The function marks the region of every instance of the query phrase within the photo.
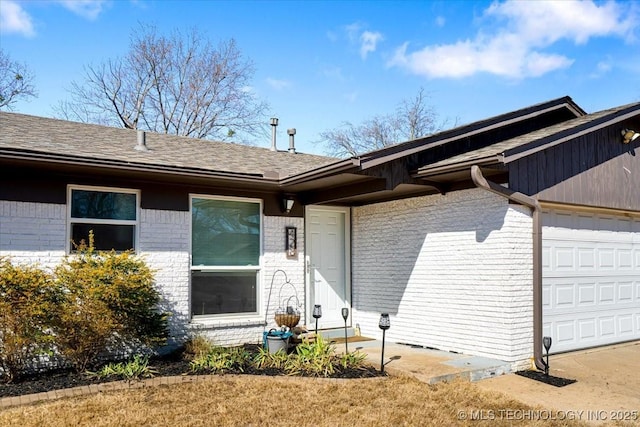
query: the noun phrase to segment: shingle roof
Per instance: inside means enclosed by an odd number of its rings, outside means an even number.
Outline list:
[[[497,161],[499,156],[507,153],[511,150],[523,151],[529,145],[541,140],[551,137],[561,138],[566,133],[577,137],[576,133],[582,128],[588,129],[596,125],[600,122],[615,118],[618,114],[630,111],[640,111],[640,103],[633,103],[586,115],[532,132],[524,135],[471,151],[454,156],[448,158],[422,167],[419,171],[426,171],[462,163],[466,163],[494,157]]]
[[[146,144],[150,151],[139,151],[134,149],[137,141],[137,130],[108,127],[26,115],[16,113],[0,112],[0,150],[18,153],[37,153],[95,160],[104,160],[158,167],[186,168],[207,171],[254,175],[262,175],[267,172],[278,172],[280,178],[300,173],[337,162],[336,158],[298,153],[275,152],[265,148],[146,132]]]

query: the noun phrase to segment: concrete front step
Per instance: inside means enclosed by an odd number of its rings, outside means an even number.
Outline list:
[[[322,336],[323,338],[328,339],[340,338],[344,338],[345,334],[345,328],[334,328],[332,329],[326,329],[318,330],[318,334]],[[355,335],[355,329],[351,327],[347,327],[347,337],[351,337]]]

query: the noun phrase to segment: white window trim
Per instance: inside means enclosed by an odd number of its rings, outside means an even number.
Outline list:
[[[189,263],[190,267],[189,278],[189,312],[192,324],[202,324],[206,326],[218,326],[227,322],[235,325],[237,322],[246,323],[264,322],[264,311],[262,294],[263,290],[262,281],[262,277],[264,257],[264,226],[263,203],[263,199],[237,197],[212,195],[208,194],[189,194]],[[231,266],[227,267],[213,266],[193,265],[192,242],[193,213],[192,208],[194,199],[224,200],[231,201],[254,203],[259,204],[260,220],[259,256],[258,265],[254,266]],[[214,272],[239,271],[256,271],[256,313],[242,313],[232,314],[228,313],[213,315],[191,315],[192,297],[192,289],[191,284],[193,271]]]
[[[67,242],[66,247],[66,253],[71,255],[73,248],[71,237],[71,223],[87,223],[117,225],[134,225],[134,252],[138,254],[138,244],[139,240],[141,208],[140,207],[141,191],[135,189],[115,187],[77,185],[76,185],[67,185],[67,196],[66,235]],[[72,208],[72,190],[98,191],[103,192],[136,194],[136,220],[116,220],[102,219],[80,218],[74,218],[71,216]]]

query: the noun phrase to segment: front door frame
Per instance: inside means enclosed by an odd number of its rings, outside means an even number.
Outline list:
[[[352,315],[351,292],[351,211],[350,207],[309,205],[305,207],[305,269],[306,297],[305,299],[307,324],[308,328],[313,328],[315,324],[315,320],[312,315],[315,297],[311,274],[311,251],[310,238],[311,234],[310,229],[311,225],[309,219],[312,211],[324,211],[344,213],[344,241],[345,291],[346,304],[349,309],[349,316],[347,320],[347,325],[351,326]]]

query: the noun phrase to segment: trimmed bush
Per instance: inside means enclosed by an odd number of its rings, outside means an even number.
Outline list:
[[[160,295],[153,285],[153,273],[144,262],[129,252],[122,253],[94,251],[91,234],[89,246],[79,246],[76,254],[66,257],[62,263],[55,271],[57,282],[64,292],[64,298],[60,307],[60,314],[54,325],[54,330],[59,351],[80,373],[96,363],[100,355],[106,352],[124,351],[141,346],[154,347],[165,343],[168,335],[167,326],[167,315],[158,311]]]
[[[13,265],[7,258],[0,258],[0,366],[2,370],[1,375],[9,381],[16,380],[41,354],[51,354],[54,338],[50,327],[57,314],[57,308],[62,296],[51,275],[40,269],[32,266]]]

